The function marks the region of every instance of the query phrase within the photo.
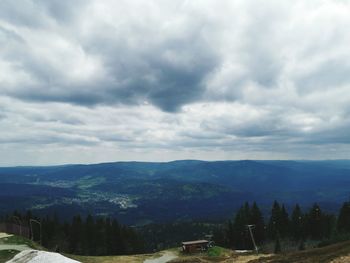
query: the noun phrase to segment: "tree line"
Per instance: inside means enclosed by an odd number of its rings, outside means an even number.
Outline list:
[[[338,240],[350,238],[350,202],[345,202],[342,206],[337,217],[334,215],[323,212],[319,205],[316,202],[311,208],[304,212],[298,204],[295,205],[290,215],[284,205],[274,201],[271,210],[270,216],[266,222],[258,206],[255,202],[251,205],[247,202],[238,210],[233,219],[228,222],[225,232],[225,238],[222,242],[224,245],[238,249],[252,249],[253,244],[246,225],[254,225],[253,233],[256,242],[260,245],[268,241],[275,241],[275,252],[281,251],[280,244],[280,239],[288,239],[300,243],[299,249],[303,249],[305,240],[312,240],[323,241]]]
[[[4,222],[13,222],[12,218],[15,217],[20,219],[22,225],[29,226],[29,219],[35,219],[41,223],[41,237],[40,234],[40,228],[38,224],[34,224],[32,236],[35,241],[41,241],[42,246],[54,251],[82,255],[117,255],[136,254],[144,252],[144,244],[142,239],[139,235],[133,228],[120,224],[117,220],[103,217],[94,217],[90,215],[83,219],[80,215],[74,216],[71,222],[59,222],[57,215],[52,217],[48,216],[41,218],[35,217],[29,212],[22,214],[14,211],[13,215],[4,217]]]

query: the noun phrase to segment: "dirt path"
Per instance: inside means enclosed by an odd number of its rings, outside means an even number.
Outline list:
[[[26,245],[22,245],[10,244],[0,244],[0,250],[13,250],[22,251],[32,249]]]
[[[241,256],[236,257],[223,262],[227,263],[231,262],[238,263],[247,263],[253,260],[259,259],[263,259],[264,257],[268,257],[272,255],[243,255]]]
[[[346,255],[348,256],[342,256],[331,261],[329,262],[332,263],[346,263],[350,262],[350,255]]]
[[[165,263],[171,261],[173,259],[177,258],[178,256],[174,253],[170,251],[165,252],[161,257],[160,257],[152,259],[148,259],[144,260],[144,262],[142,263]]]

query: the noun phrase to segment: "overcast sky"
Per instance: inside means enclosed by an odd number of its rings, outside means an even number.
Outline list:
[[[350,158],[350,2],[338,0],[251,1],[247,0],[156,0],[103,0],[0,0],[0,166],[38,164],[88,163],[127,160],[167,161],[177,159],[323,159]]]

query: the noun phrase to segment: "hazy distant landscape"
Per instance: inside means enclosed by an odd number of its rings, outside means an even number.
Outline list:
[[[131,225],[198,220],[204,219],[208,221],[228,219],[244,202],[257,202],[265,214],[269,213],[274,199],[283,202],[289,210],[297,203],[309,208],[314,202],[318,202],[325,211],[336,212],[344,201],[349,200],[350,194],[350,161],[345,160],[323,161],[215,161],[211,162],[190,160],[163,163],[139,162],[120,162],[85,165],[73,165],[38,167],[18,167],[0,168],[0,214],[10,213],[14,210],[30,210],[39,215],[57,214],[64,219],[70,218],[78,213],[115,217],[122,222]]]

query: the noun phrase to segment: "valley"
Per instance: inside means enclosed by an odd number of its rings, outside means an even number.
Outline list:
[[[40,167],[18,167],[0,168],[0,213],[4,214],[8,212],[30,210],[41,215],[58,213],[64,218],[69,218],[78,213],[117,217],[121,222],[131,225],[141,225],[149,223],[161,223],[199,219],[216,220],[230,217],[239,206],[246,201],[250,202],[257,201],[265,214],[270,210],[270,205],[276,198],[290,207],[297,203],[309,207],[313,202],[317,202],[330,212],[336,212],[341,203],[349,199],[350,171],[350,161],[227,161],[210,162],[186,160],[165,163],[122,162],[85,165],[75,165]]]

